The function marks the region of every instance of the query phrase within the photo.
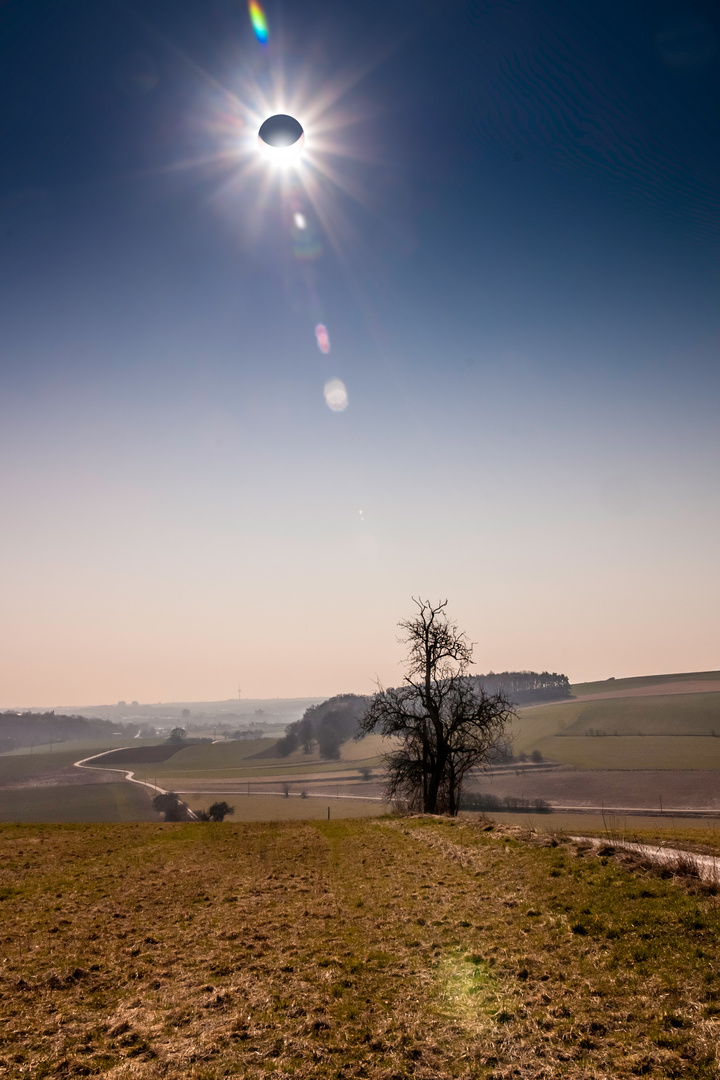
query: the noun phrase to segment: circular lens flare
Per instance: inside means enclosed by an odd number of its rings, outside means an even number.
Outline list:
[[[333,379],[326,382],[324,389],[324,395],[327,406],[334,412],[342,412],[347,408],[348,402],[348,395],[344,383],[338,379]]]

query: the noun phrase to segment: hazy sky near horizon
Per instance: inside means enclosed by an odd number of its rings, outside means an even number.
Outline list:
[[[719,668],[720,28],[717,6],[703,0],[613,0],[592,9],[568,0],[395,0],[347,5],[321,0],[267,1],[268,47],[255,40],[244,3],[228,0],[144,0],[142,5],[71,0],[8,0],[0,9],[0,321],[1,564],[0,707],[68,702],[188,700],[321,694],[370,691],[376,675],[390,685],[400,680],[396,622],[413,611],[411,597],[448,598],[450,613],[476,643],[477,671],[549,668],[573,679]],[[275,111],[292,112],[306,126],[307,154],[296,172],[274,170],[256,153],[256,121]],[[334,379],[346,387],[347,408],[329,409],[323,388]],[[318,348],[316,324],[327,327],[331,351]]]

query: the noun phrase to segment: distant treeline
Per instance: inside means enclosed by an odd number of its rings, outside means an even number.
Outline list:
[[[277,743],[277,751],[284,757],[301,748],[308,754],[316,743],[323,758],[340,759],[342,744],[357,735],[358,724],[373,699],[365,695],[343,694],[308,708],[301,719],[288,725],[285,736]],[[529,704],[552,700],[560,700],[571,696],[569,680],[565,674],[542,672],[521,671],[496,673],[490,671],[487,675],[469,676],[470,681],[490,696],[502,691],[515,705]],[[509,742],[506,751],[493,756],[493,762],[510,762],[515,760]]]
[[[310,753],[314,744],[318,746],[321,756],[332,761],[341,757],[341,745],[356,735],[358,731],[358,722],[364,715],[372,699],[366,695],[344,694],[334,697],[320,704],[309,707],[300,720],[286,726],[286,735],[277,743],[277,750],[283,757],[288,755],[301,747],[305,753]]]
[[[530,704],[572,697],[568,677],[563,674],[544,672],[540,673],[529,671],[491,673],[470,677],[489,695],[502,692],[516,705]]]
[[[137,726],[131,726],[130,731],[110,721],[87,718],[77,715],[67,715],[57,714],[53,711],[42,713],[6,711],[0,714],[0,753],[34,745],[57,743],[72,740],[111,737],[114,732],[120,731],[129,737],[137,732]]]

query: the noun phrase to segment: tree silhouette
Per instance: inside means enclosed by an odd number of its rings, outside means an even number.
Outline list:
[[[382,734],[399,740],[398,747],[385,755],[388,796],[393,799],[402,799],[410,808],[428,813],[457,814],[464,780],[471,769],[486,765],[489,756],[502,745],[506,724],[515,713],[512,705],[501,691],[489,696],[467,672],[472,662],[473,645],[446,616],[447,599],[432,605],[430,601],[413,598],[418,610],[415,616],[398,624],[406,633],[402,639],[408,646],[407,668],[403,686],[393,689],[379,688],[360,726],[363,734],[378,730]]]
[[[166,822],[172,822],[183,821],[187,819],[187,811],[185,806],[176,792],[164,792],[156,795],[152,801],[153,808],[158,812],[164,814],[164,818]]]
[[[231,806],[225,801],[214,802],[208,809],[208,816],[211,821],[222,822],[226,816],[234,814],[235,808]]]

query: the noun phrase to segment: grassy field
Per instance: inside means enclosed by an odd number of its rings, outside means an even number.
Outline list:
[[[359,742],[352,741],[341,748],[342,756],[338,762],[321,759],[316,747],[309,755],[299,750],[286,757],[270,756],[268,752],[274,744],[273,740],[225,742],[189,746],[165,761],[149,766],[153,776],[164,777],[194,779],[205,777],[235,779],[262,777],[296,776],[311,773],[315,774],[351,772],[355,774],[361,765],[376,766],[383,751],[383,740],[378,736],[371,736]],[[143,772],[140,766],[138,776]]]
[[[234,768],[260,752],[275,745],[276,740],[269,738],[231,741],[216,743],[199,743],[180,748],[167,742],[148,747],[129,746],[110,752],[102,760],[112,767],[132,767],[139,764],[152,763],[152,767],[169,766],[170,758],[175,759],[171,767],[186,771],[212,771],[226,763],[228,768]]]
[[[28,787],[13,789],[0,789],[0,822],[127,822],[156,820],[157,816],[151,808],[151,797],[144,788],[128,783],[98,783]]]
[[[600,738],[568,736],[543,740],[538,745],[543,755],[549,758],[586,769],[639,770],[720,770],[720,738],[657,736],[630,736],[623,738]]]
[[[527,1080],[656,1077],[716,1079],[720,1007],[720,916],[715,898],[570,846],[536,846],[468,824],[415,819],[249,825],[6,826],[0,829],[0,894],[3,906],[2,934],[0,1076],[17,1080],[102,1075],[117,1080],[205,1080],[328,1077],[417,1080],[523,1077]]]
[[[80,753],[75,749],[57,749],[52,752],[37,752],[20,755],[15,753],[0,756],[0,786],[7,784],[22,783],[32,778],[40,776],[45,773],[55,772],[70,766],[86,751]],[[87,753],[92,753],[94,749],[90,749]]]
[[[585,702],[579,705],[576,718],[563,729],[563,735],[578,735],[600,733],[610,736],[647,735],[720,736],[720,693],[697,693]]]
[[[40,755],[55,753],[74,753],[76,761],[81,756],[112,749],[113,745],[122,744],[123,740],[119,737],[114,739],[101,739],[69,740],[61,742],[34,745],[32,753]],[[13,756],[25,756],[30,754],[30,746],[24,746],[0,755],[0,761]],[[146,744],[155,740],[137,740],[138,744]]]
[[[584,768],[605,769],[720,769],[720,692],[651,696],[583,702],[570,702],[523,709],[513,727],[516,752],[538,750],[547,758]]]

